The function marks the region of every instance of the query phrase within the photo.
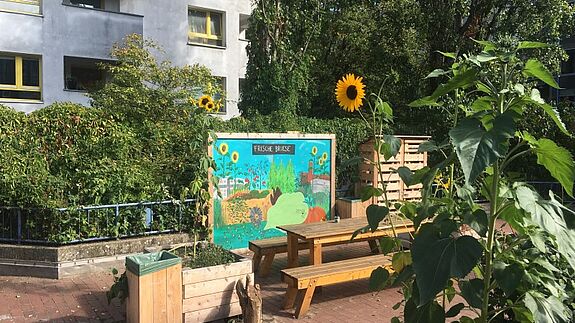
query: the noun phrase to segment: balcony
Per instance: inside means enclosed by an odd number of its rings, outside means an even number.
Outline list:
[[[85,57],[107,57],[110,49],[114,43],[121,41],[126,35],[134,33],[143,34],[143,16],[120,12],[63,3],[51,2],[46,1],[44,4],[44,28],[49,27],[51,30],[47,32],[53,36],[55,41],[65,48],[65,55]]]

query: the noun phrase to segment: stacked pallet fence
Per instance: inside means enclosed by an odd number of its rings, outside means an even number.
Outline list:
[[[401,146],[399,152],[395,157],[385,161],[383,155],[379,156],[381,167],[382,177],[378,172],[377,166],[366,162],[359,165],[359,182],[356,186],[356,195],[359,196],[362,188],[368,186],[383,188],[382,179],[386,184],[387,196],[393,208],[393,203],[399,201],[415,201],[421,199],[421,184],[415,185],[408,187],[404,184],[395,170],[402,166],[407,167],[413,171],[427,166],[427,152],[418,152],[418,148],[421,143],[430,139],[430,136],[396,136],[401,142]],[[378,162],[377,153],[374,147],[374,140],[372,139],[360,145],[359,150],[360,156],[374,162]],[[374,204],[384,204],[384,196],[381,197],[375,197],[365,203]]]

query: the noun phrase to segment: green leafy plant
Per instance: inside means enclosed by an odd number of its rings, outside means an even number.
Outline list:
[[[548,117],[566,136],[570,135],[554,108],[542,99],[533,81],[539,81],[556,88],[557,84],[542,63],[525,55],[530,51],[546,47],[543,43],[506,41],[498,44],[486,41],[479,41],[484,50],[477,54],[457,56],[447,53],[456,59],[449,70],[435,70],[428,77],[448,77],[431,95],[413,102],[412,106],[438,106],[450,112],[454,124],[449,131],[450,141],[444,144],[430,142],[420,145],[419,151],[439,151],[446,158],[433,167],[415,171],[403,167],[397,171],[407,185],[424,184],[421,203],[404,203],[399,210],[414,221],[417,230],[410,253],[411,264],[398,269],[378,286],[388,283],[402,286],[404,293],[404,322],[443,322],[448,318],[459,316],[462,309],[467,308],[477,315],[473,318],[461,316],[459,322],[519,321],[524,322],[568,322],[572,320],[571,306],[574,297],[567,283],[575,267],[575,232],[571,226],[575,212],[563,206],[551,192],[546,200],[509,170],[509,165],[522,156],[531,155],[559,181],[567,193],[572,196],[575,177],[575,165],[568,151],[546,138],[536,138],[519,126],[527,107],[535,107]],[[437,173],[444,170],[450,176],[443,188],[444,194],[436,195],[433,183]],[[489,202],[486,210],[473,201],[477,193]],[[449,305],[455,294],[461,295],[467,302]],[[513,234],[500,232],[498,223],[506,223]],[[553,265],[558,262],[568,264],[569,270],[560,271]]]
[[[183,265],[192,268],[201,268],[232,263],[237,261],[236,256],[227,250],[220,246],[209,243],[198,242],[196,248],[181,247],[173,251],[183,259]]]
[[[106,293],[108,304],[110,304],[113,299],[118,298],[122,304],[124,303],[129,294],[128,284],[128,280],[125,272],[118,276],[118,270],[115,268],[112,269],[112,274],[114,278],[114,283]]]
[[[34,238],[59,243],[100,236],[116,237],[124,235],[142,233],[145,228],[145,213],[143,208],[122,209],[117,220],[110,210],[90,211],[89,218],[76,209],[81,206],[145,201],[197,199],[193,206],[154,206],[153,230],[173,229],[204,234],[208,230],[198,226],[206,225],[209,195],[208,188],[208,168],[216,166],[207,151],[217,120],[196,105],[199,95],[221,92],[207,68],[196,65],[177,67],[166,61],[160,61],[151,51],[161,53],[159,46],[136,35],[132,35],[112,48],[111,55],[115,60],[114,64],[103,66],[111,79],[104,87],[89,94],[92,101],[92,108],[70,103],[56,103],[27,115],[0,105],[0,152],[0,205],[34,210],[39,215],[27,217],[26,226],[35,228]],[[57,212],[51,215],[38,209],[69,208],[69,212]]]

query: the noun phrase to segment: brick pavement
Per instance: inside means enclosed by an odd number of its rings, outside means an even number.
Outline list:
[[[99,267],[91,268],[92,273],[82,273],[59,280],[37,278],[0,276],[0,323],[9,322],[122,322],[126,314],[124,308],[116,299],[111,305],[107,304],[105,292],[114,281],[110,273],[110,268],[117,265],[104,264]],[[293,310],[281,310],[285,287],[280,281],[279,269],[285,267],[287,261],[285,255],[278,255],[271,276],[265,279],[256,278],[256,282],[261,285],[262,291],[264,318],[266,322],[339,322],[389,322],[390,318],[400,313],[392,310],[392,306],[402,298],[397,289],[390,289],[377,293],[369,292],[367,279],[325,287],[314,298],[311,307],[306,316],[297,321],[293,317]],[[366,243],[352,244],[325,248],[324,262],[370,254]],[[301,252],[302,259],[307,259],[307,251]]]

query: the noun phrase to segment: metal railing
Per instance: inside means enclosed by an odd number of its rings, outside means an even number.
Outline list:
[[[194,224],[194,216],[196,212],[194,199],[187,199],[183,201],[171,200],[152,202],[130,203],[79,207],[75,208],[57,208],[51,209],[8,207],[0,207],[0,242],[15,243],[68,244],[83,242],[131,237],[170,232],[180,232]]]

